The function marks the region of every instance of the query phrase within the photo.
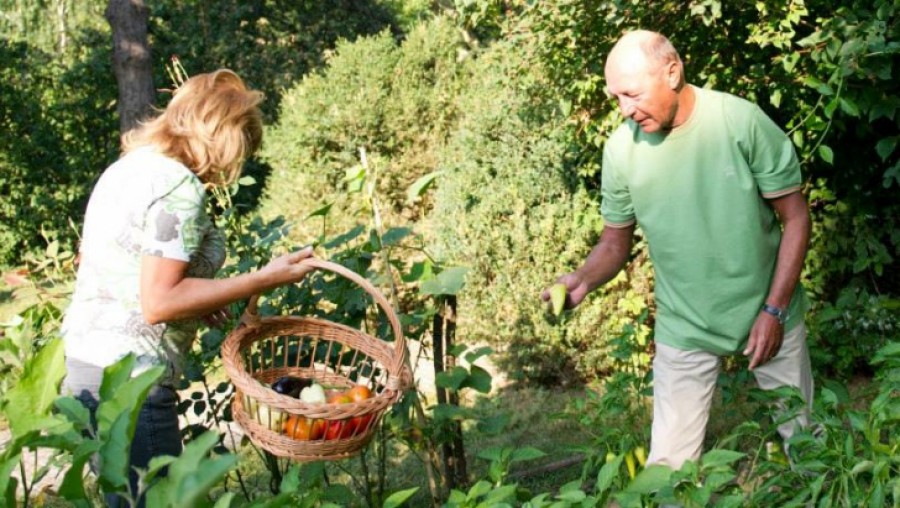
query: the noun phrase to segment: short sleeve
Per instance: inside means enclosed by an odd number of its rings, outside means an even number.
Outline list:
[[[616,228],[628,227],[635,223],[634,209],[626,177],[620,164],[616,164],[611,145],[612,136],[604,148],[602,165],[601,182],[601,214],[606,226]]]
[[[754,106],[751,121],[749,164],[762,196],[768,199],[780,197],[800,190],[802,185],[800,166],[792,142],[777,124],[773,121],[759,108]]]
[[[202,187],[196,179],[188,176],[179,178],[171,185],[164,186],[164,191],[152,201],[145,215],[142,244],[142,254],[167,258],[188,262],[192,253],[198,249],[203,238],[202,225],[205,212],[204,208],[205,194]]]

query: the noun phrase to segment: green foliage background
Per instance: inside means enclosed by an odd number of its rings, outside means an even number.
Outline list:
[[[419,239],[444,262],[472,266],[460,303],[460,336],[466,340],[491,343],[501,350],[514,376],[550,383],[605,374],[611,367],[606,354],[608,341],[639,315],[637,336],[644,342],[652,329],[652,270],[641,242],[628,269],[615,282],[559,322],[547,318],[537,294],[558,275],[577,266],[603,229],[598,214],[600,154],[605,136],[620,118],[603,91],[602,66],[606,51],[624,30],[640,27],[666,32],[681,51],[691,82],[741,95],[760,104],[790,134],[802,159],[814,221],[813,241],[803,280],[816,305],[810,317],[814,356],[819,366],[841,376],[866,368],[872,352],[896,334],[900,280],[896,257],[900,243],[900,153],[897,4],[891,1],[765,0],[759,2],[596,0],[513,1],[472,0],[450,4],[415,1],[329,2],[229,1],[210,6],[203,2],[166,0],[151,5],[150,33],[158,87],[167,87],[164,66],[170,55],[179,54],[191,74],[226,65],[266,92],[268,128],[263,154],[246,169],[260,184],[237,205],[247,212],[286,217],[298,244],[349,231],[369,203],[345,192],[364,149],[387,227],[414,224]],[[98,4],[4,0],[0,31],[0,127],[0,265],[15,266],[57,239],[63,249],[74,247],[85,201],[101,169],[116,157],[115,82],[110,68],[109,33]],[[412,199],[406,189],[426,175],[435,175],[433,190]],[[399,262],[412,262],[422,254],[412,250],[395,254]],[[327,217],[313,213],[331,204]]]

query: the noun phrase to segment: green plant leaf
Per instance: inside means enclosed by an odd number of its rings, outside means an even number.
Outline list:
[[[73,397],[60,397],[55,400],[54,404],[58,411],[70,421],[74,423],[80,429],[86,429],[90,428],[90,412],[82,403]]]
[[[392,227],[385,232],[381,237],[382,245],[385,247],[397,245],[405,238],[413,232],[412,228],[404,227]]]
[[[230,508],[233,500],[236,495],[234,492],[227,492],[218,498],[212,508]]]
[[[672,469],[667,466],[659,465],[651,465],[638,473],[632,482],[627,486],[626,491],[635,493],[646,494],[652,493],[667,485],[672,474]]]
[[[59,493],[67,500],[74,503],[87,500],[87,495],[84,488],[84,469],[90,459],[100,448],[100,441],[88,440],[81,443],[81,445],[73,452],[71,465],[65,474],[59,489]]]
[[[709,469],[730,464],[744,457],[747,454],[731,450],[717,449],[713,449],[703,455],[701,463],[703,469]]]
[[[833,164],[834,155],[832,150],[829,146],[822,144],[817,149],[819,155],[823,161],[829,164]]]
[[[487,507],[501,506],[504,501],[515,500],[517,485],[504,485],[495,488],[486,495],[483,501],[483,505]]]
[[[840,105],[841,109],[844,113],[853,117],[859,117],[860,113],[859,109],[855,102],[850,99],[846,97],[842,97],[840,101]]]
[[[882,138],[877,144],[875,149],[882,161],[886,161],[888,157],[892,154],[896,147],[898,140],[899,136],[892,136],[890,137]]]
[[[128,468],[131,444],[134,426],[131,419],[130,414],[127,410],[122,410],[111,423],[108,419],[105,423],[105,431],[101,435],[101,442],[99,452],[101,458],[100,465],[99,479],[105,493],[116,492],[126,488],[128,484]]]
[[[172,507],[193,506],[206,497],[210,489],[220,482],[228,472],[237,465],[237,457],[231,454],[209,457],[209,453],[219,440],[218,433],[207,431],[188,443],[179,457],[170,464],[168,475],[157,482],[147,492],[147,506]]]
[[[450,371],[441,372],[436,375],[435,380],[436,386],[453,390],[459,390],[462,385],[466,380],[469,375],[468,371],[464,368],[460,366],[456,366]]]
[[[0,455],[0,492],[6,500],[5,506],[15,507],[17,505],[15,496],[18,485],[17,479],[12,476],[12,472],[19,466],[21,458],[20,451],[22,447],[15,442],[5,444],[6,447]]]
[[[453,266],[442,271],[435,277],[422,283],[420,287],[420,293],[428,295],[456,295],[462,288],[465,281],[465,275],[470,269],[466,267]]]
[[[476,365],[471,365],[469,372],[461,387],[471,388],[481,393],[485,394],[490,393],[492,386],[492,375],[484,369]]]
[[[307,215],[307,219],[319,216],[324,217],[328,215],[334,204],[333,202],[325,205],[319,208]]]
[[[518,448],[513,451],[510,457],[510,463],[531,460],[546,456],[546,453],[534,447],[524,447],[522,448]]]
[[[505,413],[501,413],[501,414],[489,417],[481,418],[476,425],[479,432],[488,435],[499,435],[506,427],[509,424],[510,418],[509,414]]]
[[[408,489],[399,491],[392,494],[384,501],[383,508],[396,508],[401,506],[419,490],[419,487],[415,487]]]
[[[467,500],[475,500],[488,493],[491,489],[491,484],[485,480],[481,480],[474,484],[470,489],[466,497]]]
[[[491,447],[486,449],[478,451],[477,456],[480,458],[491,461],[499,461],[503,460],[505,456],[507,456],[512,452],[508,449],[496,447]]]
[[[823,95],[829,96],[834,94],[833,89],[829,85],[822,81],[812,76],[805,76],[802,81],[804,85],[815,90],[819,93]]]
[[[475,362],[482,357],[493,353],[494,349],[489,346],[484,346],[472,351],[465,353],[465,360],[471,364]]]
[[[433,183],[437,177],[443,173],[442,171],[438,170],[424,175],[416,180],[407,190],[407,201],[411,202],[422,195]]]
[[[13,440],[32,432],[42,429],[45,425],[54,401],[59,394],[59,388],[65,373],[63,342],[59,339],[54,339],[45,344],[37,354],[26,362],[23,372],[17,384],[8,390],[4,398],[5,413]]]
[[[611,487],[614,480],[618,476],[623,459],[623,455],[617,455],[614,459],[602,466],[597,476],[596,491],[598,495],[604,493]]]

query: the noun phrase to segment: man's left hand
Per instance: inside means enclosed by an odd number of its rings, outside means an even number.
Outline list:
[[[775,317],[765,312],[760,312],[755,321],[750,333],[748,344],[743,353],[746,356],[750,357],[749,369],[753,369],[769,361],[777,355],[781,347],[783,341],[784,331],[783,325],[779,323]]]

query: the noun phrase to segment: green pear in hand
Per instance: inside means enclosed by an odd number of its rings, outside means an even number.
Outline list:
[[[564,309],[567,292],[567,288],[565,284],[557,283],[549,288],[551,307],[552,312],[555,316],[559,316]]]

